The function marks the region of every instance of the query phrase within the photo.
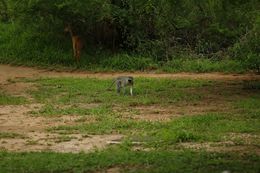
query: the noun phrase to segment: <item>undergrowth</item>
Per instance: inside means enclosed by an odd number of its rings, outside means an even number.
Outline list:
[[[86,45],[83,51],[80,62],[75,61],[72,55],[72,48],[69,36],[62,33],[58,35],[54,35],[51,33],[46,34],[45,32],[34,32],[35,28],[25,30],[17,24],[2,24],[0,27],[0,33],[1,37],[0,42],[0,63],[7,64],[33,66],[44,68],[59,70],[78,70],[101,71],[145,71],[168,72],[234,72],[239,73],[248,71],[248,67],[247,62],[225,58],[217,60],[209,59],[195,55],[187,55],[174,56],[173,60],[165,61],[158,61],[150,57],[140,56],[140,55],[119,50],[115,53],[101,47],[97,47],[89,45]],[[258,64],[253,65],[258,67]]]

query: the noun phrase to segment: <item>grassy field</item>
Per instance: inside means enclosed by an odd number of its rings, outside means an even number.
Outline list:
[[[116,95],[114,88],[107,90],[111,83],[112,79],[80,78],[56,78],[16,79],[3,87],[0,96],[0,106],[5,110],[12,108],[14,115],[24,116],[31,122],[40,120],[35,129],[31,123],[30,128],[20,127],[18,122],[19,131],[2,126],[0,136],[1,141],[0,164],[0,172],[118,172],[220,172],[224,171],[235,172],[260,172],[260,128],[260,81],[239,81],[175,79],[153,78],[144,78],[140,77],[135,79],[134,96],[120,94]],[[75,153],[61,152],[50,147],[53,145],[64,146],[69,143],[87,140],[96,136],[104,137],[112,135],[121,135],[121,139],[105,141],[105,148],[93,147],[88,152],[80,151]],[[32,86],[19,96],[5,91],[6,86],[21,83]],[[56,135],[52,138],[36,139],[29,135],[28,128],[34,133]],[[25,145],[18,149],[8,145],[11,140],[26,141]],[[17,113],[15,109],[24,109],[27,108],[22,115]],[[47,147],[39,151],[34,149],[45,145]]]
[[[10,153],[2,152],[0,155],[3,159],[1,163],[2,172],[102,172],[102,170],[106,170],[128,172],[204,172],[221,172],[225,170],[230,170],[233,172],[259,172],[259,157],[255,155],[241,155],[237,154],[209,153],[203,151],[197,152],[187,150],[183,151],[152,151],[148,152],[140,151],[131,151],[124,147],[111,148],[104,151],[99,151],[88,154],[79,153],[81,154],[74,154],[66,153],[68,154],[50,153]]]

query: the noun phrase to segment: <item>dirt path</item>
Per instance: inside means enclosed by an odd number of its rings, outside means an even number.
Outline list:
[[[57,117],[53,118],[32,116],[29,112],[37,110],[43,105],[39,104],[27,104],[25,105],[0,105],[0,149],[11,151],[16,151],[20,152],[29,151],[47,151],[64,152],[68,152],[77,153],[82,151],[87,152],[92,150],[96,148],[102,149],[109,145],[109,141],[120,140],[122,139],[123,135],[116,134],[106,135],[94,135],[72,134],[66,134],[52,133],[47,131],[46,129],[51,127],[55,127],[61,125],[72,125],[81,117],[72,115]]]
[[[173,78],[180,79],[178,78],[191,79],[199,79],[222,80],[260,80],[260,75],[250,74],[234,74],[212,73],[176,73],[172,74],[166,73],[161,73],[159,74],[150,72],[144,73],[146,72],[120,73],[116,72],[114,73],[108,72],[110,73],[104,73],[82,72],[58,72],[38,69],[34,68],[26,67],[21,67],[6,65],[0,65],[0,83],[5,83],[8,79],[19,78],[23,78],[46,77],[72,77],[83,78],[87,77],[100,78],[112,78],[121,75],[131,75],[135,77],[140,77],[163,78]]]

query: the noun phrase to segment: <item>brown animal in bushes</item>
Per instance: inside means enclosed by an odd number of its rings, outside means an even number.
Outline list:
[[[66,25],[66,26],[64,30],[65,32],[69,32],[72,40],[73,51],[73,55],[77,62],[78,61],[80,60],[81,52],[81,51],[83,47],[83,41],[80,35],[74,32],[70,24]]]

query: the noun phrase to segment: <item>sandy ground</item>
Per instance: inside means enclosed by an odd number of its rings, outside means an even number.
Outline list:
[[[11,151],[45,151],[68,152],[86,152],[91,151],[94,149],[102,149],[111,144],[111,141],[119,141],[123,139],[122,135],[115,134],[111,135],[105,135],[63,134],[57,134],[46,131],[47,128],[54,127],[61,125],[73,125],[81,117],[75,116],[63,116],[52,118],[38,117],[29,115],[31,111],[39,110],[44,105],[38,104],[28,104],[24,105],[0,105],[0,132],[21,134],[21,137],[7,138],[0,138],[0,149]],[[233,81],[237,80],[241,81],[248,80],[260,80],[260,75],[248,74],[233,74],[211,73],[205,73],[201,74],[189,73],[164,74],[146,73],[137,72],[133,73],[103,73],[81,72],[58,72],[39,69],[26,67],[17,67],[6,65],[0,65],[0,88],[4,91],[13,95],[24,96],[30,99],[28,95],[23,91],[34,88],[33,84],[20,82],[10,82],[13,80],[21,78],[57,77],[93,78],[112,78],[123,75],[131,75],[135,77],[165,78],[178,79],[205,79],[214,80]],[[216,103],[215,98],[211,98],[206,105],[202,102],[201,105],[188,105],[184,108],[176,106],[165,108],[164,107],[144,106],[135,107],[139,114],[133,118],[137,120],[160,121],[165,121],[170,120],[173,116],[176,117],[182,116],[186,114],[193,115],[200,113],[213,111],[213,112],[220,108],[225,111],[225,104],[221,100]],[[212,149],[211,144],[182,144],[182,147],[195,149],[205,148],[211,151]],[[132,118],[126,113],[122,118]],[[88,107],[94,106],[96,105],[82,105]],[[237,147],[232,150],[238,151]],[[222,151],[223,147],[217,149]],[[244,148],[245,152],[247,149],[245,146]],[[256,152],[260,153],[258,148]],[[119,107],[117,111],[121,111]]]
[[[4,83],[5,82],[9,79],[17,78],[50,77],[73,77],[82,78],[86,77],[97,78],[112,78],[117,76],[126,75],[131,75],[135,77],[139,77],[162,78],[167,78],[180,79],[178,78],[187,79],[200,79],[221,80],[260,80],[260,75],[248,74],[234,74],[212,73],[173,73],[175,74],[163,73],[158,74],[152,73],[143,73],[139,72],[129,73],[103,73],[81,72],[58,72],[38,69],[26,67],[17,67],[6,65],[0,65],[0,83]]]

